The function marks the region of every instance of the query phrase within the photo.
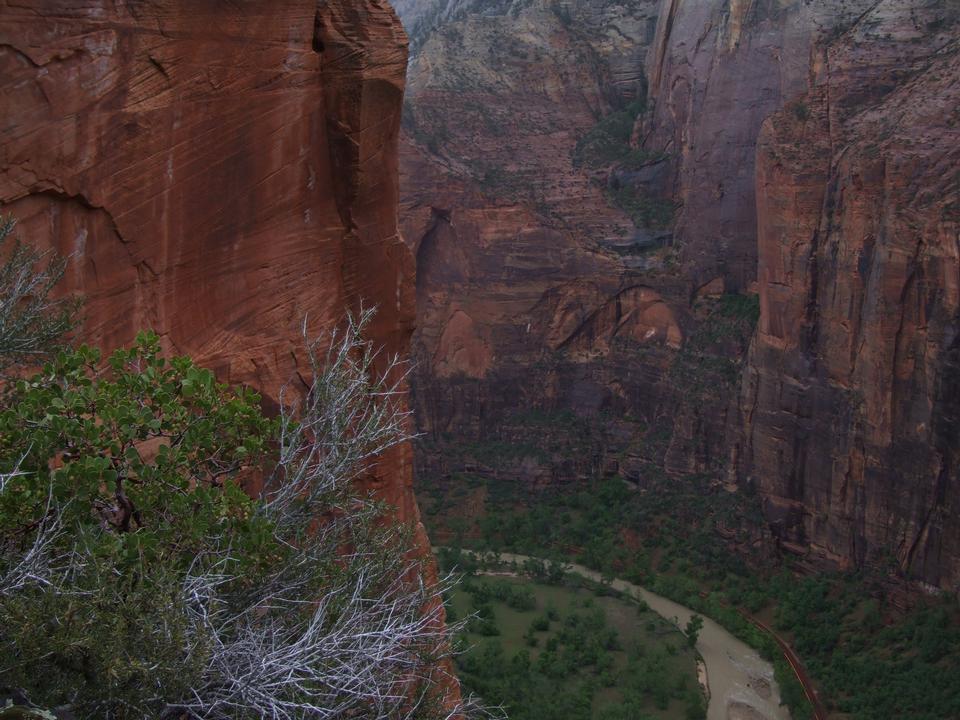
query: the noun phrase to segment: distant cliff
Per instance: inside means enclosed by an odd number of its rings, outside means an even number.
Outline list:
[[[613,472],[640,483],[652,467],[677,475],[706,472],[729,489],[757,487],[779,546],[817,565],[894,570],[943,588],[960,584],[954,415],[957,244],[957,6],[944,2],[664,0],[637,3],[533,0],[485,4],[408,0],[400,5],[421,33],[411,65],[401,169],[401,225],[418,261],[415,402],[426,441],[417,458],[427,480],[464,470],[542,486]]]
[[[763,123],[757,154],[758,247],[761,318],[744,378],[739,417],[745,437],[735,449],[738,474],[757,483],[766,499],[767,515],[777,534],[796,551],[845,567],[894,567],[930,585],[960,589],[960,323],[960,48],[957,5],[945,14],[946,5],[884,2],[842,28],[813,57],[808,90]]]
[[[644,57],[655,30],[657,3],[583,3],[573,8],[544,2],[515,4],[498,14],[488,8],[439,24],[412,59],[401,156],[402,220],[405,240],[417,251],[418,276],[415,399],[421,428],[429,435],[431,449],[418,456],[424,477],[470,465],[518,476],[535,486],[590,476],[609,459],[633,476],[650,455],[661,459],[660,450],[643,449],[640,427],[666,422],[656,401],[636,407],[635,399],[663,393],[659,385],[684,334],[687,313],[673,310],[686,304],[685,289],[673,267],[668,227],[638,228],[628,209],[611,202],[609,153],[629,152],[637,106],[645,101]],[[591,426],[578,451],[570,446],[567,430],[551,416],[573,411]],[[589,149],[579,142],[612,113],[619,113],[613,138]],[[504,457],[494,450],[499,443],[512,443],[524,450]],[[612,446],[605,449],[601,437],[609,427]],[[653,204],[669,207],[669,201],[651,198]]]

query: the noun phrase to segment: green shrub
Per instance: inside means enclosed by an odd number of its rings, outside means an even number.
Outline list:
[[[584,166],[593,168],[604,167],[614,164],[639,166],[656,158],[642,150],[634,150],[630,144],[636,118],[646,111],[645,97],[633,102],[623,109],[611,113],[600,119],[578,142],[574,150],[573,157],[576,167]]]
[[[372,372],[373,351],[361,336],[370,313],[331,340],[329,352],[321,355],[315,343],[308,346],[314,383],[296,407],[284,403],[279,419],[266,419],[255,392],[224,386],[187,358],[164,359],[157,335],[142,333],[132,349],[115,351],[104,364],[89,347],[60,351],[34,376],[0,387],[0,654],[4,659],[0,685],[22,688],[33,702],[49,707],[66,706],[79,717],[142,718],[176,717],[246,718],[309,713],[311,707],[342,707],[346,715],[397,710],[409,701],[395,692],[402,686],[408,699],[435,697],[430,682],[415,682],[450,648],[438,621],[443,589],[411,581],[419,570],[402,549],[412,547],[408,530],[381,522],[386,507],[356,490],[353,481],[381,451],[405,439],[405,415],[394,405],[395,389]]]

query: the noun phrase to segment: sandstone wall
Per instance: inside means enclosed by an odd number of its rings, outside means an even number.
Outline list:
[[[767,516],[786,547],[816,563],[847,568],[869,567],[900,572],[934,586],[960,589],[960,489],[958,485],[957,362],[960,309],[960,55],[955,6],[880,1],[830,41],[813,60],[809,92],[766,121],[758,145],[757,183],[761,317],[744,380],[740,414],[745,433],[743,446],[735,446],[741,478],[757,483],[766,499]]]
[[[952,257],[956,240],[956,130],[955,3],[881,0],[705,0],[486,3],[407,0],[405,10],[422,16],[439,7],[434,31],[426,32],[413,62],[402,165],[402,223],[418,258],[417,412],[429,440],[418,455],[428,480],[463,471],[546,486],[610,472],[640,481],[652,467],[674,474],[710,472],[729,489],[759,486],[781,545],[817,566],[903,570],[932,585],[956,587],[957,531],[953,418],[955,357]],[[648,159],[637,171],[608,173],[572,164],[575,146],[597,121],[648,86],[648,109],[636,118],[633,143]],[[609,198],[621,180],[675,202],[676,211],[662,248]],[[748,358],[749,314],[738,311],[759,291],[761,320]]]
[[[0,208],[19,217],[22,236],[71,256],[65,287],[86,297],[82,339],[109,348],[130,342],[139,329],[155,328],[170,351],[189,354],[227,382],[252,384],[270,398],[301,369],[299,332],[305,316],[312,335],[332,328],[349,311],[376,304],[380,310],[368,336],[388,353],[407,354],[414,320],[413,260],[397,231],[397,147],[407,59],[407,36],[386,0],[282,0],[244,4],[217,0],[104,1],[96,0],[34,0],[0,3]],[[385,457],[370,481],[407,521],[421,527],[412,489],[411,449],[405,446]],[[420,527],[420,546],[429,547]]]
[[[642,128],[644,145],[668,154],[673,192],[680,209],[675,229],[685,271],[695,289],[718,281],[729,293],[749,290],[756,279],[757,248],[756,203],[754,186],[756,143],[764,119],[806,90],[815,45],[862,14],[874,2],[861,0],[840,3],[833,0],[712,0],[704,2],[662,0],[656,38],[646,63],[650,81],[650,95],[654,110]]]

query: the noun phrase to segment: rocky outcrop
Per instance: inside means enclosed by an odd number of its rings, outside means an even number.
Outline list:
[[[957,29],[960,13],[944,5],[891,2],[879,2],[826,44],[813,63],[810,91],[765,122],[758,146],[757,186],[761,317],[744,380],[741,415],[745,431],[743,446],[735,448],[741,478],[756,482],[766,499],[767,515],[785,546],[817,564],[898,571],[933,586],[960,589],[960,484],[958,480],[957,367],[960,302],[960,46]]]
[[[22,236],[72,256],[65,286],[85,297],[82,339],[109,348],[130,342],[141,328],[157,329],[168,350],[191,355],[225,381],[252,384],[270,398],[301,368],[299,329],[306,316],[311,335],[333,328],[348,312],[375,305],[379,308],[368,338],[389,353],[407,354],[414,320],[413,260],[397,231],[397,147],[407,60],[407,36],[385,0],[281,0],[265,3],[177,0],[113,3],[39,0],[0,6],[0,204],[19,219]],[[369,482],[420,532],[420,547],[427,548],[412,490],[411,449],[405,446],[384,457]]]

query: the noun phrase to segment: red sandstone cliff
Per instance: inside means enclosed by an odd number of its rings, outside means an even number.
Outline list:
[[[401,159],[401,215],[405,238],[417,252],[418,272],[415,396],[418,421],[429,440],[418,455],[424,483],[442,482],[443,474],[465,470],[519,478],[532,485],[573,481],[603,471],[642,481],[646,465],[665,466],[680,474],[708,469],[727,454],[722,448],[727,410],[734,395],[737,364],[752,326],[717,314],[720,285],[694,292],[669,238],[670,193],[663,158],[630,145],[631,128],[642,112],[647,90],[643,67],[657,27],[659,1],[489,3],[439,0],[434,5],[405,2],[413,24],[434,16],[437,29],[423,29],[411,66]],[[607,151],[584,159],[584,140],[614,114],[628,125],[619,149],[634,156],[624,169]],[[616,199],[618,188],[637,186],[645,196],[633,207]],[[509,457],[497,451],[504,443],[516,448]],[[717,359],[707,370],[702,355]]]
[[[414,61],[401,171],[404,235],[418,251],[417,411],[429,441],[419,454],[425,481],[464,471],[545,485],[613,471],[640,482],[651,465],[673,473],[708,472],[728,487],[756,485],[765,499],[768,520],[787,548],[819,566],[897,568],[934,585],[956,588],[958,554],[956,396],[956,145],[956,3],[883,0],[587,2],[472,3],[467,0],[405,1],[421,35]],[[643,150],[639,169],[583,168],[570,161],[580,138],[643,85],[640,67],[646,67],[649,107],[636,117],[632,148]],[[671,241],[659,249],[625,241],[637,229],[609,195],[622,182],[675,202]],[[743,338],[754,332],[739,310],[759,288],[762,318],[749,357]]]
[[[786,546],[816,562],[849,568],[867,565],[899,571],[936,587],[960,589],[960,483],[958,479],[960,382],[960,45],[956,31],[959,13],[895,2],[880,2],[827,44],[813,64],[809,92],[764,123],[757,151],[758,252],[762,314],[745,377],[740,411],[745,440],[738,456],[740,476],[756,481],[766,499],[767,515]]]
[[[746,288],[759,279],[761,316],[737,408],[728,425],[732,477],[760,487],[769,521],[785,547],[818,566],[896,570],[936,586],[957,588],[960,540],[954,455],[960,440],[952,430],[955,323],[956,221],[957,185],[956,70],[957,14],[956,4],[855,0],[851,2],[662,2],[656,37],[647,61],[654,111],[641,128],[646,146],[668,153],[672,186],[680,209],[675,230],[684,268],[694,287],[721,279],[727,288]]]
[[[407,1],[401,6],[421,37],[411,66],[401,170],[403,235],[418,253],[417,411],[421,427],[441,449],[421,454],[431,477],[468,467],[520,476],[537,484],[587,477],[602,469],[642,481],[644,466],[660,466],[676,474],[717,470],[727,457],[726,428],[751,327],[750,313],[728,312],[741,299],[717,297],[755,288],[757,247],[754,157],[761,122],[804,88],[814,41],[860,11],[857,2],[841,8],[824,4],[643,1],[485,3],[462,0]],[[634,109],[630,162],[577,162],[582,142],[612,114],[649,95],[646,109]],[[442,436],[491,447],[502,442],[526,446],[516,462],[493,465],[474,454],[443,447]],[[582,420],[577,447],[543,427],[571,411]],[[617,196],[621,187],[640,191],[633,208]],[[530,408],[543,417],[531,426]]]
[[[73,0],[1,1],[0,9],[0,207],[19,218],[23,236],[72,256],[65,284],[85,297],[83,340],[111,348],[130,341],[139,329],[156,328],[171,351],[189,354],[226,381],[254,385],[271,398],[298,368],[299,324],[307,315],[312,334],[327,330],[361,305],[379,307],[369,338],[390,353],[407,354],[414,320],[413,262],[397,228],[397,146],[407,58],[407,36],[386,0],[283,0],[253,3],[185,0],[104,3]],[[421,547],[428,548],[412,491],[411,450],[404,446],[383,459],[372,482],[404,519],[419,528]]]

